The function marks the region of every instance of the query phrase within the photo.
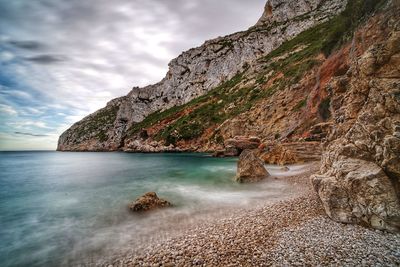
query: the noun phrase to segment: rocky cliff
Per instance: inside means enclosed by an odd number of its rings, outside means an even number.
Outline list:
[[[329,136],[325,144],[320,174],[312,176],[312,182],[322,201],[327,214],[334,220],[347,223],[357,223],[391,231],[400,231],[400,49],[400,22],[399,18],[400,10],[399,5],[393,2],[390,11],[376,16],[355,34],[350,48],[346,54],[347,59],[346,72],[331,79],[327,86],[331,99],[330,112],[332,113],[334,130]]]
[[[269,0],[266,5],[264,13],[255,26],[245,31],[208,41],[201,46],[182,53],[179,57],[171,61],[169,65],[169,70],[165,78],[157,84],[141,88],[133,88],[127,96],[112,101],[103,109],[85,118],[63,133],[59,139],[58,150],[88,150],[92,151],[105,150],[153,150],[154,141],[143,144],[138,137],[135,125],[142,121],[149,115],[185,104],[196,98],[205,94],[231,79],[238,73],[247,70],[250,66],[254,65],[256,60],[266,55],[283,43],[309,28],[326,21],[342,11],[346,5],[346,1],[330,0],[301,0],[297,1]],[[158,150],[175,149],[175,144],[170,148],[168,142],[157,143]]]

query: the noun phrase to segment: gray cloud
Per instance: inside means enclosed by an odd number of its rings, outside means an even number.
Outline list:
[[[32,62],[40,64],[49,64],[58,63],[66,60],[66,57],[57,55],[37,55],[39,56],[26,57],[25,59]]]
[[[14,134],[27,136],[38,137],[46,137],[49,135],[41,134],[37,134],[22,132],[14,132]]]
[[[14,41],[9,41],[9,45],[10,44],[18,48],[30,50],[39,50],[45,47],[44,46],[42,43],[35,41],[18,41],[12,40]]]

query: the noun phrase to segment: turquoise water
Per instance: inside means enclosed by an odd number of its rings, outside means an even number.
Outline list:
[[[213,217],[232,207],[244,207],[255,204],[259,199],[280,197],[286,187],[280,183],[273,182],[255,185],[241,185],[232,181],[236,171],[236,159],[225,159],[213,158],[204,154],[139,154],[117,153],[73,153],[51,152],[0,152],[0,266],[49,266],[72,265],[82,262],[93,264],[100,258],[133,251],[141,244],[160,240],[171,235],[186,225]],[[129,212],[127,204],[142,194],[149,191],[156,191],[159,196],[169,200],[176,206],[172,208],[145,215],[136,215]]]

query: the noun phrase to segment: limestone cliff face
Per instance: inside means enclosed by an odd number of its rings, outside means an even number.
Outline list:
[[[125,141],[127,133],[136,124],[144,120],[148,115],[158,111],[185,104],[194,99],[205,94],[254,64],[257,59],[268,54],[284,42],[311,27],[326,21],[343,10],[347,1],[331,0],[292,0],[288,1],[280,0],[269,0],[266,5],[264,14],[255,26],[246,31],[208,41],[201,46],[182,53],[179,57],[171,61],[169,65],[169,70],[165,78],[157,84],[141,88],[135,88],[126,96],[112,101],[103,109],[85,118],[63,133],[59,139],[58,150],[86,150],[95,151],[125,149],[127,145]],[[131,138],[129,142],[131,149],[135,140]],[[141,150],[140,145],[137,150]]]

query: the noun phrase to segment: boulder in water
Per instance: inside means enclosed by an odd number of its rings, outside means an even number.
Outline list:
[[[235,178],[236,181],[241,183],[248,182],[257,182],[262,180],[271,175],[268,172],[265,168],[263,163],[256,155],[254,151],[250,150],[244,150],[241,154],[238,162],[237,169],[237,174]]]
[[[133,202],[129,204],[129,209],[132,211],[137,212],[153,210],[153,209],[167,207],[172,206],[172,204],[164,199],[160,199],[155,192],[148,192],[142,196],[137,199]]]

